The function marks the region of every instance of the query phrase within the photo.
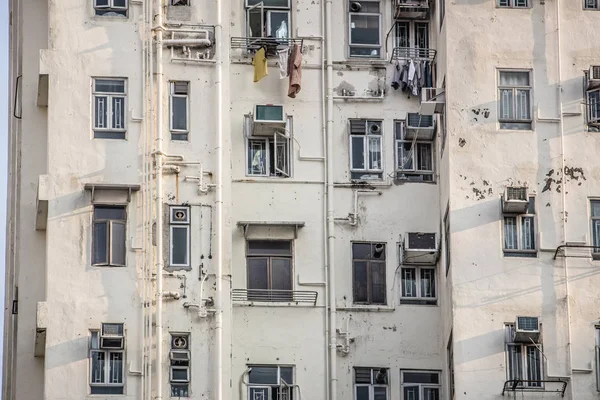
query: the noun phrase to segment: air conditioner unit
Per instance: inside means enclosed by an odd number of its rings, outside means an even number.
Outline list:
[[[516,318],[514,329],[513,338],[513,342],[524,343],[538,343],[540,336],[539,321],[537,317],[528,317],[520,316]]]
[[[428,0],[395,0],[395,10],[394,19],[429,19],[429,4]]]
[[[413,140],[416,137],[417,140],[431,140],[434,138],[435,130],[435,126],[434,119],[432,115],[424,115],[417,113],[408,113],[406,120],[406,126],[405,139]]]
[[[170,223],[175,224],[188,224],[190,221],[189,208],[187,207],[171,207],[170,210]]]
[[[100,338],[100,348],[109,350],[120,349],[124,348],[123,324],[102,324],[102,328]]]
[[[590,67],[588,75],[588,89],[595,89],[600,87],[600,65],[594,65]]]
[[[445,98],[444,90],[440,88],[423,88],[421,92],[421,103],[420,110],[419,114],[424,115],[429,115],[440,114],[444,112]]]
[[[510,186],[506,188],[502,200],[502,206],[503,212],[508,213],[516,213],[521,214],[526,212],[529,204],[528,187],[516,187]]]
[[[286,119],[282,105],[274,105],[268,104],[266,105],[256,105],[255,108],[253,118],[253,135],[258,136],[271,136],[276,132],[285,131],[286,125]]]
[[[405,235],[403,254],[403,264],[435,265],[437,261],[439,250],[438,248],[437,233],[432,233],[410,232]]]

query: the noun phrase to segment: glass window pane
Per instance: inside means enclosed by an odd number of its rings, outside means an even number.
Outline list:
[[[416,33],[415,38],[415,47],[423,49],[429,48],[429,29],[427,23],[415,23],[415,30]]]
[[[115,265],[126,265],[126,237],[125,232],[126,228],[124,223],[112,222],[111,227],[111,238],[112,252],[111,257],[110,264]]]
[[[423,400],[439,400],[439,389],[437,388],[424,388],[423,393]]]
[[[439,384],[439,373],[435,372],[406,372],[406,370],[403,374],[403,381],[406,383],[434,384]]]
[[[367,386],[357,386],[356,389],[356,400],[370,400],[369,397],[369,387]]]
[[[272,258],[271,261],[271,285],[270,289],[281,290],[292,290],[292,276],[291,259]]]
[[[522,364],[521,345],[508,345],[508,364],[509,380],[522,379]]]
[[[248,140],[248,175],[266,175],[266,158],[267,154],[266,147],[266,141],[262,140]]]
[[[107,252],[108,242],[108,222],[96,222],[93,226],[93,248],[92,250],[93,256],[92,264],[108,264],[108,256]]]
[[[247,242],[248,244],[248,248],[247,250],[249,255],[291,255],[291,242],[284,240],[252,240]]]
[[[113,5],[114,7],[125,8],[127,5],[127,0],[113,0]]]
[[[188,93],[189,82],[181,81],[175,81],[177,82],[172,82],[172,87],[174,95],[175,94],[187,95]]]
[[[118,93],[125,93],[125,80],[107,79],[95,79],[95,92]]]
[[[372,400],[387,400],[387,388],[385,387],[374,387],[374,399]]]
[[[531,250],[535,249],[534,221],[533,217],[522,217],[522,248],[527,250]]]
[[[276,385],[279,384],[278,380],[278,371],[277,367],[270,367],[252,366],[252,369],[249,374],[249,384],[272,384]]]
[[[247,258],[248,272],[248,289],[268,289],[268,258]]]
[[[171,384],[171,397],[188,397],[189,395],[189,385],[187,384]]]
[[[516,217],[504,217],[504,234],[505,238],[504,243],[505,249],[517,249],[517,242],[518,244],[517,238]]]
[[[517,119],[530,120],[530,90],[517,90],[517,102],[516,107],[517,115]]]
[[[382,163],[381,156],[382,152],[381,147],[381,137],[375,137],[371,136],[368,138],[369,142],[369,170],[382,170]]]
[[[421,297],[436,298],[435,285],[435,269],[421,269]]]
[[[404,390],[404,395],[403,400],[419,400],[419,387],[407,387],[405,386],[403,392]]]
[[[365,142],[364,137],[351,136],[351,145],[352,151],[351,158],[351,168],[358,170],[365,170]]]
[[[500,86],[529,86],[529,77],[530,75],[528,71],[500,71]]]
[[[126,220],[126,212],[124,207],[107,207],[96,206],[94,209],[94,220]]]
[[[367,265],[367,261],[354,261],[353,265],[354,283],[354,287],[353,294],[354,302],[368,302],[368,284]]]
[[[294,383],[293,374],[293,367],[280,367],[280,376],[285,382],[289,384],[293,384]]]
[[[179,130],[187,130],[187,97],[174,96],[172,99],[172,129]]]
[[[385,304],[386,300],[386,286],[385,267],[385,263],[381,262],[371,262],[371,294],[372,298],[370,302],[378,304]]]
[[[591,215],[594,217],[600,217],[600,201],[591,201]]]
[[[380,45],[380,39],[379,16],[354,14],[350,16],[351,33],[350,31],[350,44],[363,44]]]
[[[600,220],[593,220],[592,224],[593,238],[593,245],[598,247],[594,249],[594,252],[600,252]]]
[[[514,119],[513,100],[513,89],[500,89],[500,108],[499,113],[500,119],[510,120]]]
[[[95,3],[96,7],[108,7],[109,5],[109,1],[111,0],[95,0]]]
[[[172,368],[172,376],[173,380],[180,380],[178,381],[184,380],[188,380],[189,378],[188,370],[184,368]]]
[[[433,171],[432,149],[432,145],[428,143],[417,143],[418,164],[417,169],[421,171]]]
[[[248,22],[247,20],[248,37],[263,37],[265,33],[266,26],[264,19],[264,14],[260,8],[255,8],[257,9],[248,10],[247,14]]]
[[[94,128],[108,128],[107,121],[107,108],[108,97],[104,96],[94,96]]]
[[[402,268],[402,297],[417,297],[416,290],[416,270],[413,268]]]
[[[396,41],[397,47],[410,47],[410,31],[408,22],[398,22],[396,25]]]
[[[121,97],[112,97],[112,129],[125,129],[125,98]]]
[[[527,346],[527,379],[534,381],[542,379],[541,372],[541,360],[539,351],[536,347],[532,346]],[[541,382],[530,382],[529,386],[537,387],[541,387]]]
[[[414,170],[414,160],[412,146],[412,142],[404,141],[397,142],[398,150],[399,164],[398,168],[401,170]]]
[[[110,366],[109,383],[123,383],[123,353],[120,352],[116,353],[110,353]]]
[[[267,25],[268,29],[267,36],[271,37],[282,38],[286,38],[290,36],[289,33],[290,26],[289,21],[289,11],[269,11],[267,14]]]
[[[105,383],[105,352],[99,351],[92,351],[91,354],[91,383]]]
[[[249,390],[249,400],[271,400],[269,397],[269,389],[267,388],[258,388],[250,387]]]
[[[189,254],[188,245],[188,237],[189,231],[187,226],[171,226],[171,264],[180,265],[188,265],[188,252]]]
[[[353,259],[370,259],[371,257],[371,244],[369,243],[353,243],[352,246],[352,253]]]
[[[289,7],[289,0],[247,0],[247,5],[250,6],[258,4],[259,2],[263,2],[265,8],[266,7]]]

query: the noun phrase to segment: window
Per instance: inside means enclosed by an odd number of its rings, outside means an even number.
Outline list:
[[[98,266],[126,266],[126,211],[124,206],[95,206],[93,211],[92,256],[92,264]]]
[[[446,273],[447,277],[450,267],[451,256],[450,241],[450,230],[449,209],[449,205],[448,203],[446,210],[443,222],[444,226],[444,241],[445,253]]]
[[[383,175],[382,144],[382,121],[367,120],[361,119],[359,120],[350,120],[350,147],[351,179],[381,179]]]
[[[600,89],[593,90],[586,91],[586,111],[587,123],[589,127],[593,127],[597,130],[600,126]]]
[[[396,34],[396,47],[413,47],[423,49],[429,49],[429,24],[426,22],[404,21],[398,21],[395,26]],[[410,35],[412,30],[415,35]]]
[[[440,400],[440,373],[436,371],[401,370],[402,400]]]
[[[95,330],[91,331],[90,344],[90,384],[91,394],[124,394],[124,331],[122,323],[103,323],[101,331]]]
[[[293,375],[294,375],[293,367],[289,366],[272,366],[264,365],[260,366],[254,365],[249,365],[250,370],[248,380],[248,400],[293,400],[293,394],[292,388],[294,383]]]
[[[173,6],[189,6],[190,4],[190,0],[170,0],[170,5]]]
[[[396,155],[396,179],[419,181],[432,182],[434,177],[433,164],[433,141],[420,139],[416,134],[413,139],[406,138],[406,125],[405,121],[395,121]]]
[[[499,71],[499,115],[500,129],[532,130],[531,105],[531,95],[532,89],[530,79],[530,71]]]
[[[171,350],[169,355],[170,361],[170,372],[169,376],[171,388],[171,397],[189,397],[190,371],[190,337],[189,333],[171,333]]]
[[[93,80],[93,109],[94,113],[93,122],[94,138],[103,139],[126,139],[126,79],[121,79],[97,78]]]
[[[447,349],[448,374],[448,381],[449,385],[450,399],[454,399],[455,389],[454,371],[453,350],[453,336],[451,331],[448,342]]]
[[[251,240],[247,242],[247,274],[248,300],[267,301],[287,301],[292,299],[293,282],[292,263],[292,245],[291,241],[278,240]]]
[[[386,260],[385,243],[352,243],[353,273],[353,300],[355,304],[387,304],[386,299]]]
[[[530,196],[528,208],[525,214],[504,214],[504,256],[531,257],[536,257],[537,253],[536,251],[535,216],[535,198]]]
[[[379,0],[373,1],[361,1],[347,0],[349,7],[349,53],[350,57],[362,57],[381,58],[381,13]]]
[[[600,259],[600,200],[591,200],[591,217],[592,239],[592,245],[595,246],[592,252],[594,259]]]
[[[501,8],[526,8],[530,7],[529,2],[529,0],[497,0],[497,6]]]
[[[373,368],[355,367],[354,370],[355,396],[355,400],[388,400],[388,390],[389,386],[388,379],[388,368]]]
[[[171,82],[170,113],[170,128],[172,140],[188,140],[189,128],[189,82]]]
[[[444,93],[445,100],[444,103],[444,107],[443,111],[439,116],[439,124],[441,131],[440,157],[442,156],[444,151],[447,135],[447,111],[448,97],[447,93],[445,89],[445,78],[442,86]]]
[[[244,129],[247,140],[246,165],[246,176],[253,176],[276,177],[291,177],[291,168],[292,150],[291,146],[292,130],[292,121],[291,117],[287,117],[285,124],[285,128],[280,130],[276,128],[266,133],[262,131],[260,135],[253,135],[252,120],[252,115],[245,116],[245,125]]]
[[[435,272],[435,268],[431,267],[404,267],[401,269],[402,283],[402,295],[400,303],[405,304],[434,305],[437,304]]]
[[[543,386],[542,379],[542,364],[541,345],[537,344],[522,344],[513,342],[514,332],[514,324],[505,324],[505,336],[507,359],[507,372],[508,380],[515,381],[513,380],[523,381],[518,384],[518,387],[525,387],[534,388]]]
[[[291,30],[290,5],[290,0],[246,0],[246,24],[248,37],[262,37],[289,38]]]
[[[584,0],[584,9],[587,10],[600,10],[599,1],[597,0]]]
[[[595,356],[596,372],[596,377],[597,391],[600,391],[600,326],[596,326],[595,332],[596,336]]]
[[[94,0],[95,15],[103,16],[122,16],[126,17],[128,9],[128,0]]]
[[[186,206],[171,206],[170,211],[170,266],[190,266],[190,208]]]

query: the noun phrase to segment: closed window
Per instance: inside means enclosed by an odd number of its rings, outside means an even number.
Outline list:
[[[412,304],[435,305],[437,302],[435,273],[435,268],[417,267],[403,267],[401,270],[402,293],[401,300],[401,304]]]
[[[597,391],[600,391],[600,327],[596,325],[595,334],[595,356],[596,378],[596,383]]]
[[[354,380],[355,400],[387,400],[389,396],[388,368],[376,368],[354,367]]]
[[[353,300],[355,304],[386,304],[386,247],[385,243],[352,243],[353,273]]]
[[[355,180],[360,179],[381,179],[383,175],[382,140],[383,121],[369,120],[360,119],[362,120],[350,120],[350,151],[351,179]]]
[[[406,138],[406,125],[405,121],[395,121],[396,153],[396,179],[416,181],[432,182],[434,177],[433,154],[433,140],[427,140],[421,139],[416,134],[413,139]]]
[[[594,259],[600,259],[600,200],[591,200],[591,223],[592,235],[593,255]]]
[[[599,10],[600,8],[599,4],[599,0],[584,0],[584,9],[587,10]]]
[[[189,82],[171,82],[170,111],[170,128],[172,140],[188,140],[189,130]]]
[[[248,399],[253,400],[293,400],[294,371],[293,367],[289,366],[263,365],[249,365],[250,370],[248,378]]]
[[[381,58],[381,6],[380,1],[358,1],[348,0],[349,14],[349,53],[350,57],[360,57]]]
[[[507,366],[507,377],[509,381],[517,381],[517,387],[529,387],[534,388],[543,386],[542,363],[541,345],[537,344],[523,344],[514,342],[514,324],[507,324],[505,327],[505,334]]]
[[[102,324],[102,329],[91,331],[90,342],[90,390],[91,394],[124,394],[124,337],[123,324],[111,324]]]
[[[535,215],[535,198],[530,196],[528,207],[526,213],[522,214],[504,214],[503,220],[504,226],[504,246],[503,250],[505,256],[530,257],[536,257],[536,238]]]
[[[126,210],[124,206],[95,206],[93,213],[92,254],[92,264],[96,266],[126,266]]]
[[[529,2],[529,0],[497,0],[497,6],[500,8],[526,8],[530,7]]]
[[[450,267],[451,256],[450,241],[450,230],[449,209],[449,205],[448,203],[446,210],[443,222],[444,234],[444,243],[446,270],[446,275],[447,277]]]
[[[395,26],[396,38],[396,47],[413,47],[423,49],[429,49],[429,25],[427,22],[405,21],[398,21]]]
[[[498,94],[499,110],[500,129],[531,130],[532,126],[531,109],[532,85],[531,87],[530,71],[499,71],[499,90]]]
[[[103,139],[126,139],[126,79],[97,78],[93,80],[93,124],[94,138]]]
[[[190,349],[190,333],[171,333],[171,349],[169,354],[170,364],[170,372],[169,376],[171,388],[171,397],[189,397],[190,376],[191,378],[190,367],[191,358]]]
[[[440,400],[440,373],[436,371],[401,370],[401,380],[402,400]]]
[[[586,104],[586,110],[587,120],[588,126],[593,127],[597,130],[600,125],[600,89],[596,89],[585,92],[587,97]]]
[[[128,0],[94,0],[94,4],[95,14],[101,16],[127,16],[128,6]]]
[[[248,300],[265,301],[286,301],[291,300],[293,287],[292,259],[292,242],[281,240],[251,240],[247,242],[247,274]]]
[[[190,208],[186,206],[171,206],[170,211],[170,266],[190,266]]]
[[[190,4],[190,0],[170,0],[170,5],[173,6],[189,6]]]
[[[287,38],[291,37],[290,0],[246,0],[246,25],[248,37],[260,37]]]

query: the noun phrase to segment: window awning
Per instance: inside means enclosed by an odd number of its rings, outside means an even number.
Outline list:
[[[294,229],[294,238],[297,238],[298,229],[305,226],[305,222],[299,221],[239,221],[236,226],[243,228],[245,238],[248,238],[248,233],[251,227],[267,227],[284,228],[288,227]]]
[[[96,191],[127,191],[127,201],[129,202],[131,199],[131,193],[134,192],[139,191],[141,187],[139,184],[121,184],[99,183],[86,183],[83,189],[91,191],[91,199],[93,203],[95,199],[94,195]]]

